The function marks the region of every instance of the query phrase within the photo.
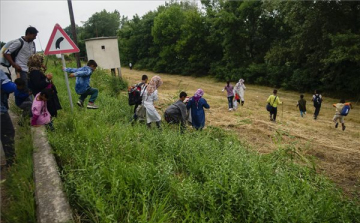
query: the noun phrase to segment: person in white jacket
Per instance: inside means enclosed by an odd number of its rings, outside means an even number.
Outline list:
[[[238,83],[235,86],[235,90],[234,88],[235,93],[240,97],[237,100],[237,101],[240,105],[240,99],[241,101],[241,106],[245,105],[244,104],[244,92],[246,88],[244,84],[245,81],[242,79],[240,79]]]
[[[160,128],[161,118],[154,105],[154,102],[158,100],[158,93],[157,89],[161,86],[163,82],[159,76],[156,76],[152,77],[148,85],[143,89],[142,96],[142,102],[144,106],[146,109],[146,118],[148,127],[151,127],[151,122],[155,122],[158,128]]]

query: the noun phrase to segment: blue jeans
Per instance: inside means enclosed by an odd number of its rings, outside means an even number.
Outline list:
[[[229,108],[233,108],[233,100],[234,96],[230,96],[229,98],[228,96],[228,102]]]
[[[90,103],[94,103],[98,95],[98,89],[94,88],[91,88],[87,89],[82,95],[81,93],[79,99],[81,102],[85,102],[84,101],[88,95],[90,95],[90,99],[89,100]]]

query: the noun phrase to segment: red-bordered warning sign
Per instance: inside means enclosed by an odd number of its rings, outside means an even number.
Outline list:
[[[44,53],[46,55],[56,54],[71,53],[75,53],[80,51],[79,49],[66,33],[61,27],[59,24],[56,24],[51,35]]]

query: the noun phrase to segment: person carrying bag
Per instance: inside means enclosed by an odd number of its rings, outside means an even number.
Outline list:
[[[273,91],[273,95],[270,95],[268,99],[267,98],[268,105],[266,107],[268,112],[269,111],[270,113],[270,121],[276,121],[277,111],[277,105],[282,104],[282,103],[277,95],[277,91],[275,88]]]

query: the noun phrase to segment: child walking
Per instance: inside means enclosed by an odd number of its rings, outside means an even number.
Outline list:
[[[297,107],[299,107],[301,117],[303,117],[304,113],[306,116],[306,99],[305,101],[304,96],[302,93],[300,96],[300,99],[297,104]]]
[[[231,86],[230,81],[227,81],[227,85],[222,89],[222,91],[226,90],[227,94],[228,101],[229,111],[232,111],[233,109],[233,103],[234,93],[234,89],[232,85]]]
[[[36,95],[33,101],[32,108],[32,113],[33,115],[31,121],[31,125],[35,127],[41,126],[42,125],[46,125],[51,123],[51,116],[47,108],[47,102],[50,98],[52,94],[52,90],[48,88],[46,88]],[[52,126],[50,126],[50,129],[52,129]]]
[[[333,108],[334,107],[336,108],[336,112],[333,118],[333,120],[335,123],[335,128],[339,127],[338,126],[338,122],[339,120],[342,125],[342,130],[344,131],[346,127],[344,123],[344,116],[346,116],[342,114],[342,111],[345,105],[351,106],[349,107],[352,108],[352,106],[350,102],[347,103],[346,104],[344,99],[342,99],[341,98],[340,103],[333,104]]]
[[[76,82],[75,89],[76,93],[80,95],[77,105],[81,107],[84,107],[84,102],[87,96],[90,95],[89,103],[87,104],[87,108],[90,109],[98,109],[98,105],[97,107],[94,102],[97,98],[98,94],[98,89],[90,87],[90,77],[97,67],[97,63],[93,60],[89,60],[86,66],[79,68],[63,68],[64,71],[70,73],[69,77],[76,77]]]

